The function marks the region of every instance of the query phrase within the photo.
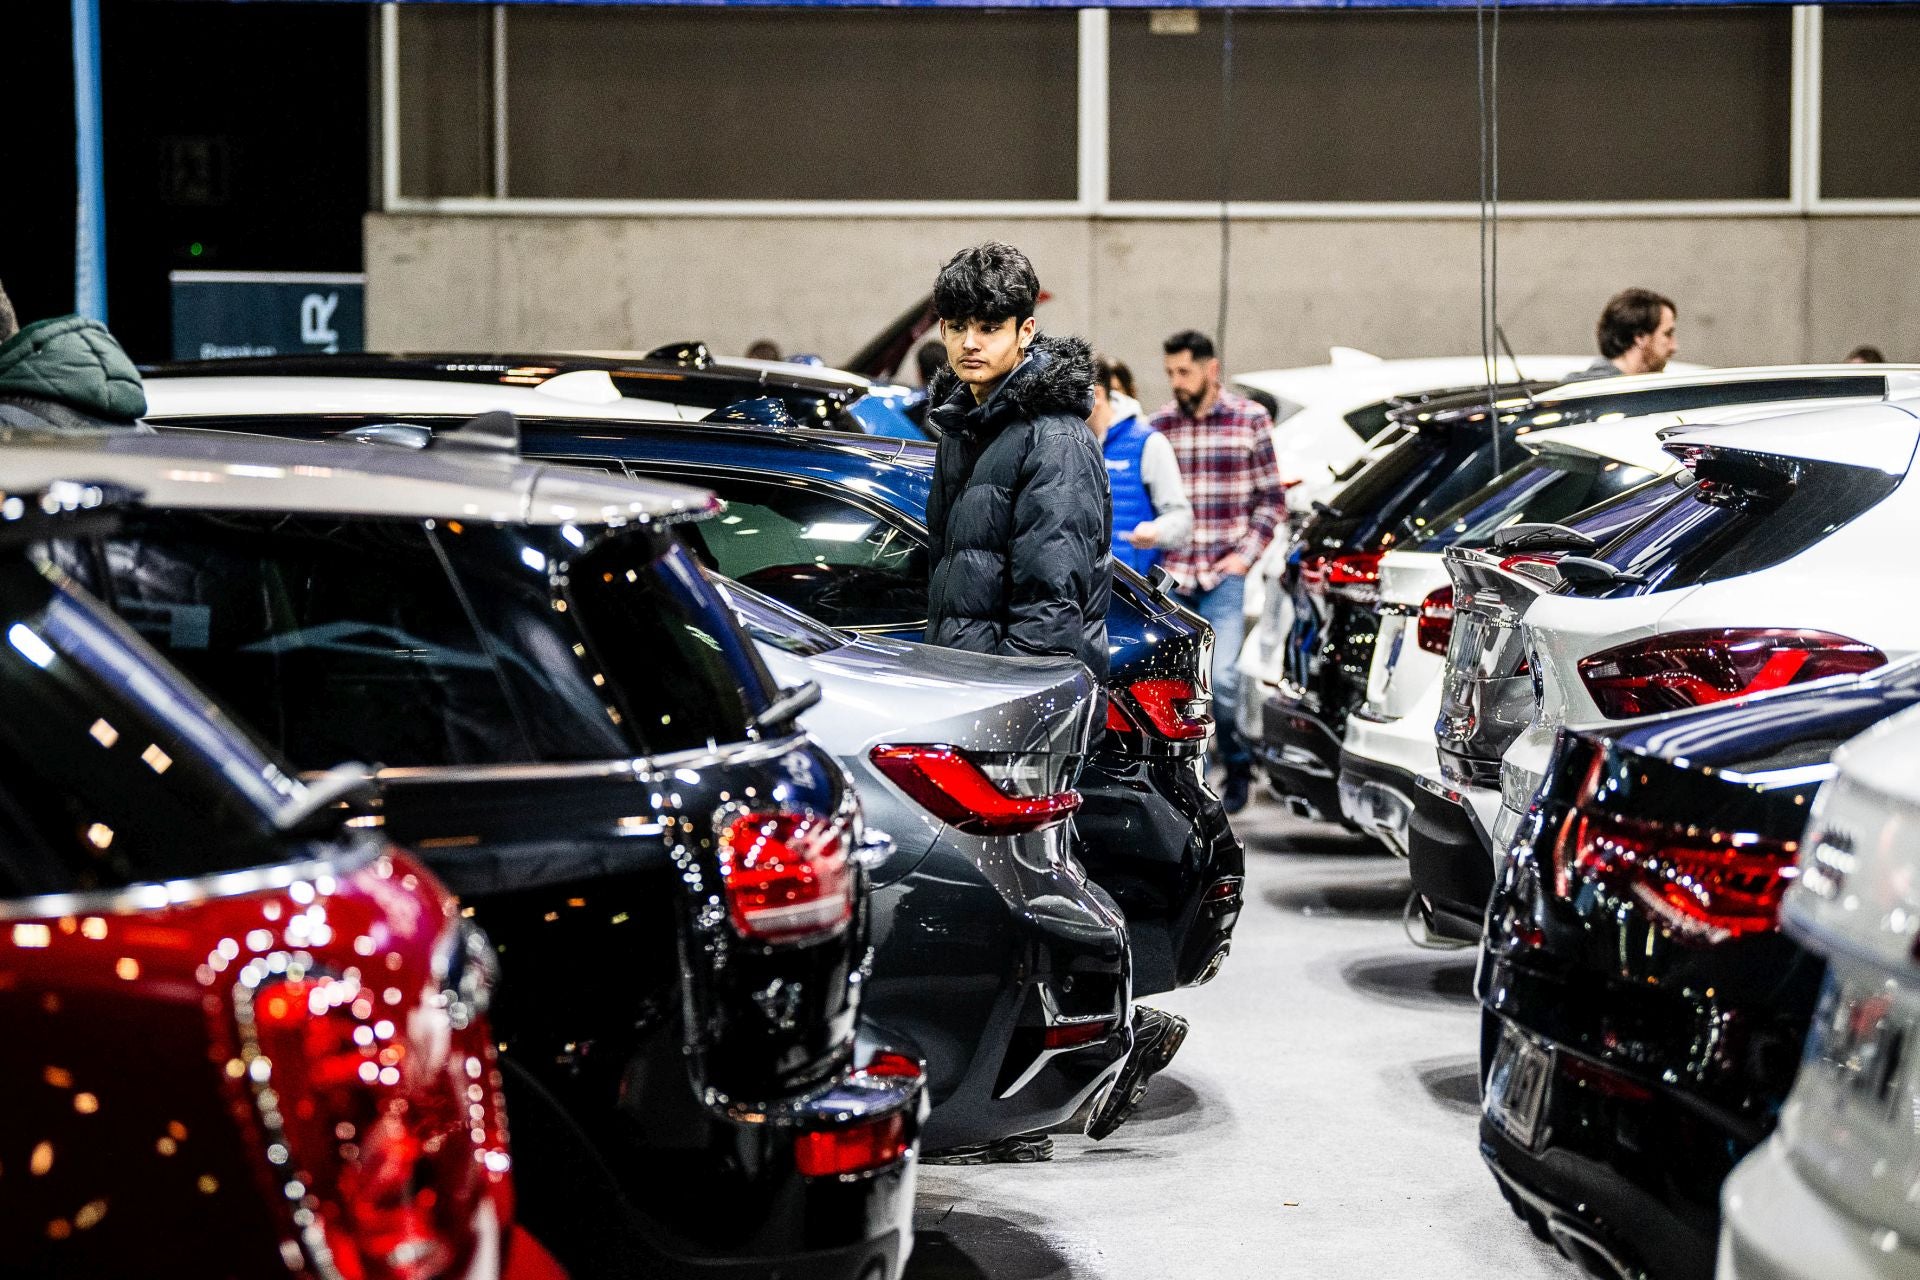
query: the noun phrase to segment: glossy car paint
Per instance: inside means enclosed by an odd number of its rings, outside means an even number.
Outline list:
[[[1529,1144],[1489,1117],[1481,1122],[1482,1153],[1517,1209],[1553,1233],[1570,1254],[1593,1265],[1612,1257],[1627,1274],[1704,1279],[1713,1271],[1720,1185],[1735,1163],[1766,1136],[1793,1080],[1824,968],[1774,927],[1725,937],[1675,930],[1643,906],[1632,881],[1568,868],[1564,888],[1555,884],[1584,819],[1617,819],[1664,831],[1661,840],[1783,849],[1791,860],[1837,744],[1920,699],[1911,664],[1887,675],[1832,680],[1638,722],[1617,730],[1563,730],[1544,786],[1501,869],[1489,912],[1477,986],[1483,1005],[1482,1068],[1489,1065],[1504,1026],[1546,1050],[1551,1067],[1538,1129]]]
[[[970,835],[938,820],[875,767],[869,753],[881,745],[951,745],[977,757],[1019,758],[1065,789],[1086,755],[1094,691],[1087,669],[1072,659],[1001,658],[831,631],[764,596],[723,580],[720,584],[781,684],[812,680],[823,690],[820,704],[802,717],[802,726],[841,762],[854,778],[868,822],[892,836],[893,854],[872,867],[875,957],[862,1005],[862,1021],[884,1043],[924,1058],[933,1107],[924,1134],[929,1150],[986,1141],[1059,1125],[1118,1073],[1130,1043],[1128,930],[1118,908],[1076,863],[1066,823],[1019,835]],[[1111,1033],[1081,1048],[1048,1051],[1046,1028],[1077,1020],[1103,1020]]]
[[[1920,793],[1913,784],[1912,763],[1920,746],[1920,725],[1910,710],[1889,718],[1843,747],[1834,758],[1838,773],[1817,798],[1800,857],[1800,877],[1788,893],[1781,920],[1789,935],[1827,962],[1830,974],[1813,1022],[1801,1068],[1774,1135],[1739,1165],[1725,1185],[1717,1276],[1724,1280],[1887,1280],[1920,1273],[1920,1148],[1911,1123],[1920,1099],[1912,1032],[1920,1015],[1920,960],[1916,959],[1916,926],[1920,926],[1920,880],[1914,824]]]
[[[704,486],[736,505],[802,496],[832,505],[839,521],[883,525],[894,537],[897,591],[878,608],[821,610],[860,579],[794,572],[776,582],[748,582],[831,625],[899,639],[917,640],[924,632],[925,509],[934,453],[932,446],[862,436],[701,425],[591,423],[545,417],[521,421],[524,452],[529,458]],[[1075,821],[1091,878],[1110,892],[1127,916],[1134,954],[1134,993],[1141,996],[1211,979],[1227,953],[1239,908],[1238,892],[1210,899],[1207,894],[1244,876],[1244,850],[1204,776],[1205,740],[1177,742],[1137,734],[1098,743],[1078,782],[1085,802]],[[1122,567],[1116,570],[1108,620],[1111,667],[1110,697],[1138,712],[1127,687],[1137,680],[1188,679],[1204,697],[1209,691],[1212,631],[1196,616]],[[194,418],[196,427],[322,437],[393,420],[394,415],[291,416],[299,400],[263,393],[258,416]],[[737,567],[711,547],[727,538],[724,524],[700,535],[705,553],[724,572]],[[426,434],[458,425],[457,420],[415,413],[403,418]],[[168,420],[159,403],[149,417],[164,425]]]
[[[646,755],[395,766],[378,772],[384,832],[416,849],[467,906],[499,951],[503,975],[493,1013],[522,1170],[521,1214],[571,1271],[587,1274],[811,1275],[896,1275],[908,1255],[921,1077],[855,1071],[853,1030],[866,955],[864,892],[857,882],[848,926],[808,944],[765,944],[743,937],[709,901],[723,883],[714,815],[743,795],[858,827],[850,789],[832,758],[776,720],[736,742]],[[443,455],[203,435],[118,436],[82,444],[9,445],[8,475],[102,474],[144,494],[146,505],[105,548],[117,607],[153,626],[155,611],[233,577],[184,573],[210,545],[226,556],[272,555],[309,520],[362,511],[343,532],[381,520],[379,537],[434,538],[450,561],[473,569],[498,546],[501,579],[520,574],[542,597],[552,631],[522,638],[515,652],[559,654],[581,609],[568,567],[605,546],[623,548],[729,671],[726,696],[763,711],[776,695],[745,637],[668,529],[675,518],[712,509],[704,495],[483,456],[460,464]],[[861,1176],[806,1178],[795,1164],[798,1135],[897,1116],[906,1154]],[[157,639],[230,704],[260,701],[232,661],[172,640],[164,611]],[[295,656],[352,655],[320,631]],[[347,684],[336,709],[350,726],[367,721]],[[481,600],[478,617],[513,617],[505,596]],[[391,758],[400,741],[390,733],[359,754]]]
[[[433,1230],[412,1240],[440,1251],[412,1261],[424,1277],[548,1275],[540,1248],[512,1229],[513,1196],[497,1059],[486,1019],[491,979],[482,939],[459,919],[456,902],[429,871],[370,831],[343,828],[284,767],[244,737],[190,684],[59,572],[32,565],[14,549],[0,549],[0,614],[11,642],[0,650],[0,678],[10,713],[0,725],[0,807],[0,1014],[11,1035],[0,1073],[9,1101],[0,1130],[0,1236],[10,1276],[151,1275],[159,1255],[175,1275],[335,1277],[347,1251],[381,1249],[340,1217],[342,1179],[378,1176],[360,1151],[393,1148],[369,1130],[396,1105],[413,1135],[446,1144],[416,1167]],[[317,1089],[301,1063],[273,1060],[285,1036],[262,1037],[260,1019],[299,986],[329,994],[320,1014],[281,1009],[277,1019],[339,1045],[377,1075],[360,1087]],[[332,1151],[288,1138],[282,1112],[318,1108],[316,1123],[341,1143]]]
[[[1728,626],[1782,626],[1823,630],[1866,642],[1894,660],[1920,649],[1920,616],[1902,593],[1886,591],[1886,549],[1910,545],[1920,532],[1920,492],[1904,484],[1920,431],[1913,401],[1806,413],[1725,427],[1686,429],[1668,435],[1669,445],[1698,460],[1701,449],[1730,468],[1754,458],[1799,476],[1780,506],[1796,514],[1782,521],[1746,498],[1721,502],[1711,489],[1681,494],[1594,553],[1605,563],[1645,576],[1645,582],[1543,595],[1526,610],[1522,644],[1535,659],[1536,704],[1528,724],[1502,756],[1502,808],[1493,834],[1497,845],[1520,820],[1558,726],[1605,721],[1578,672],[1583,657],[1655,634]]]

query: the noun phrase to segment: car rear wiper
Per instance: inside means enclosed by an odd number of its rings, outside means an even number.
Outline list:
[[[1495,550],[1561,551],[1587,553],[1597,549],[1598,544],[1593,538],[1560,524],[1540,522],[1529,522],[1510,525],[1495,532],[1491,544]]]
[[[751,718],[748,723],[750,728],[762,732],[772,726],[790,722],[820,702],[822,693],[818,683],[808,680],[799,685],[781,689],[779,696]]]
[[[1577,588],[1593,586],[1635,585],[1647,582],[1645,575],[1619,569],[1600,560],[1583,556],[1571,555],[1561,557],[1555,565],[1563,581]]]

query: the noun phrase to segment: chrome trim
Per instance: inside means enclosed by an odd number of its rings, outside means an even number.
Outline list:
[[[44,918],[83,914],[129,914],[234,897],[265,890],[286,888],[296,881],[312,879],[324,874],[337,876],[359,870],[380,856],[380,846],[370,841],[344,856],[275,865],[188,879],[131,884],[114,890],[39,895],[0,901],[0,921]]]

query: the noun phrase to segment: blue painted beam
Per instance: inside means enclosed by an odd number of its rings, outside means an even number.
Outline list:
[[[73,44],[77,191],[75,263],[75,311],[105,325],[107,318],[104,176],[102,118],[99,0],[71,0]]]

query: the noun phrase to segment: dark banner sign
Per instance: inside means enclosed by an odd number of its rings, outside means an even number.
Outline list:
[[[171,271],[173,355],[177,359],[206,359],[285,354],[359,352],[365,348],[364,274],[200,271]]]

